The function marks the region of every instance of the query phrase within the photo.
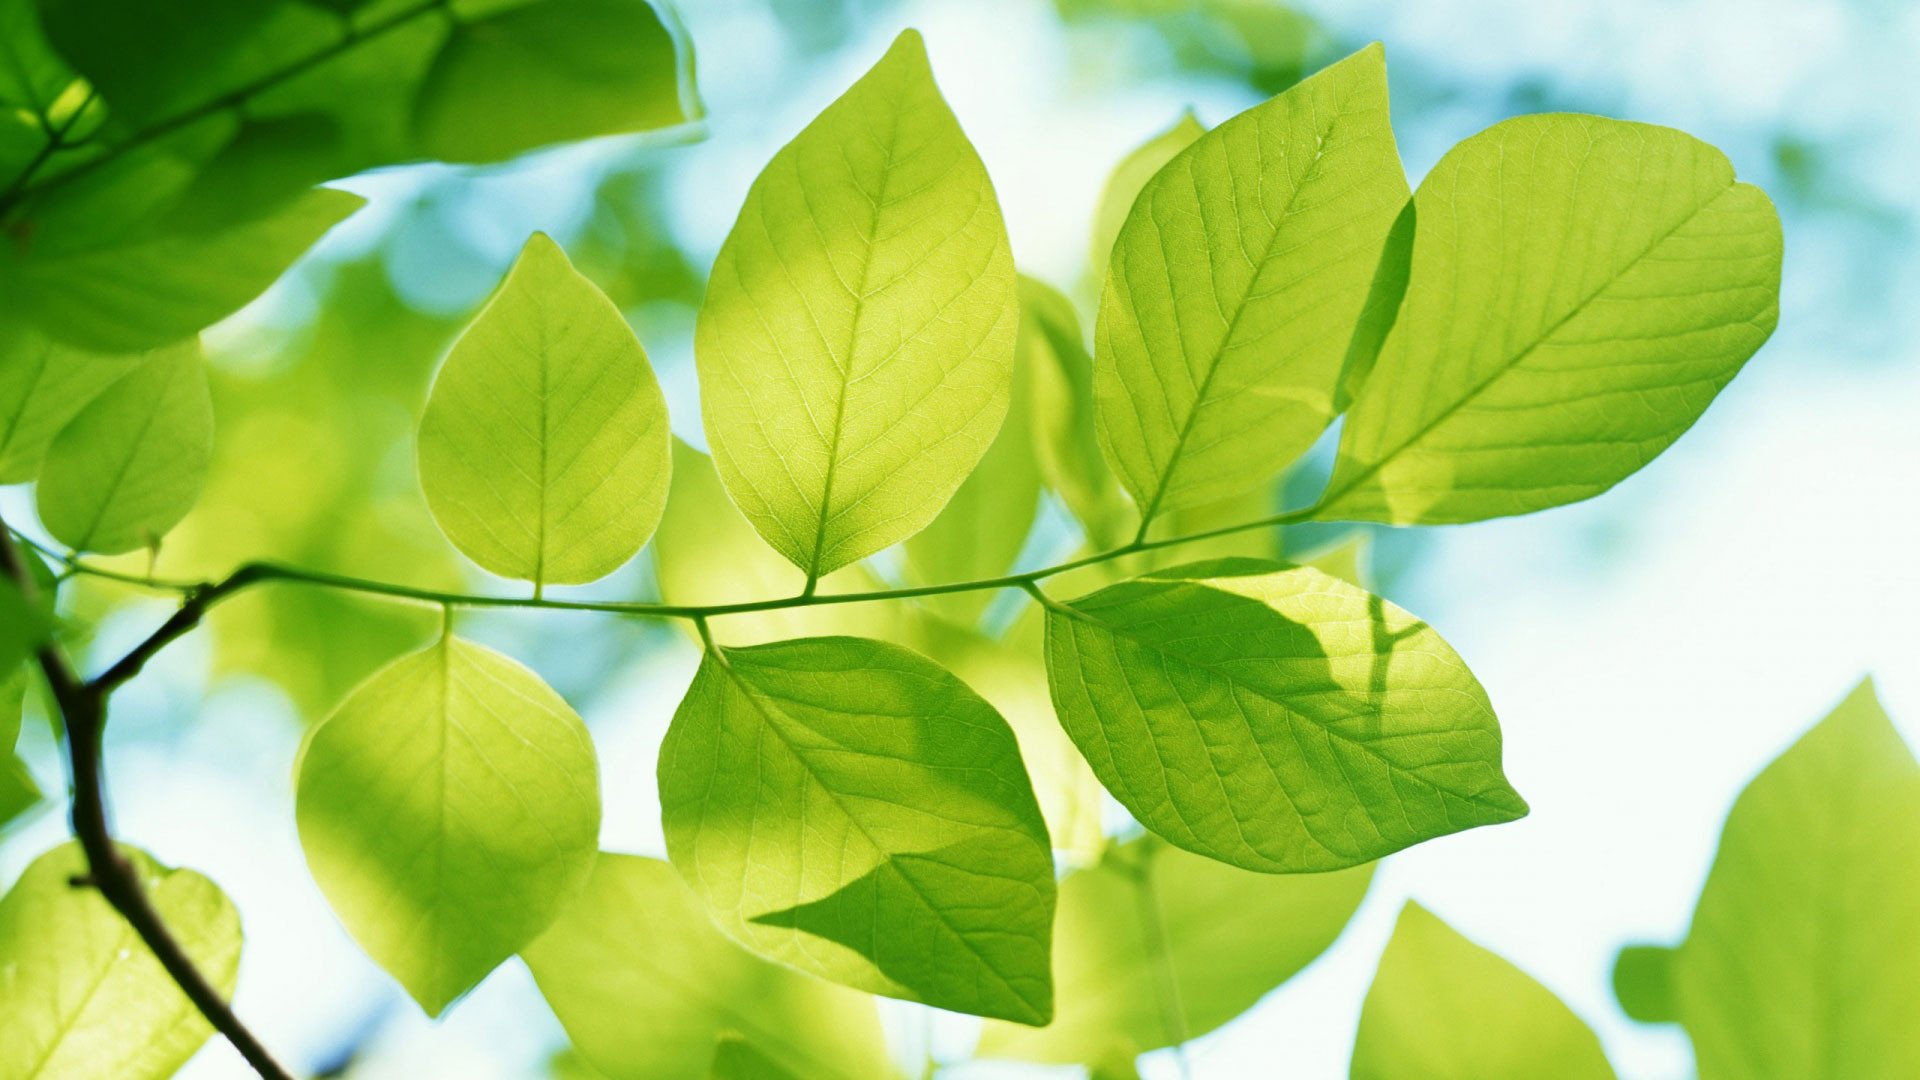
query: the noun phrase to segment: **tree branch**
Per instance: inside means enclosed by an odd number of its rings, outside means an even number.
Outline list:
[[[271,1080],[293,1080],[238,1018],[220,992],[204,976],[167,927],[145,893],[134,868],[115,846],[108,817],[102,760],[107,698],[116,685],[136,672],[145,658],[198,621],[198,613],[163,640],[157,633],[107,674],[126,669],[115,683],[105,677],[82,683],[57,644],[49,640],[37,650],[37,658],[63,719],[72,777],[71,825],[90,866],[85,883],[96,889],[136,932],[177,985],[217,1032],[225,1036],[260,1075]],[[0,524],[0,568],[32,602],[37,590],[8,529]],[[195,605],[197,599],[190,597],[181,612]]]

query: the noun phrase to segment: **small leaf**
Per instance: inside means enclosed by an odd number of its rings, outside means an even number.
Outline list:
[[[666,862],[602,852],[583,894],[522,954],[542,992],[580,1053],[609,1080],[706,1080],[718,1046],[731,1032],[772,1062],[810,1080],[865,1080],[893,1074],[873,999],[758,958],[715,929],[691,893]]]
[[[585,885],[596,851],[600,814],[596,759],[587,731],[577,715],[532,672],[498,653],[449,636],[373,675],[312,733],[298,766],[296,811],[301,840],[312,874],[347,928],[374,960],[396,977],[428,1014],[436,1016],[505,959],[541,933]]]
[[[1529,512],[1596,496],[1639,469],[1685,432],[1771,333],[1777,319],[1782,243],[1778,219],[1764,192],[1737,181],[1720,151],[1676,130],[1589,116],[1550,113],[1507,120],[1458,144],[1435,166],[1415,195],[1411,263],[1397,318],[1352,405],[1320,518],[1414,524],[1464,522]]]
[[[1054,1023],[1042,1030],[990,1022],[982,1037],[979,1056],[1061,1064],[1117,1062],[1211,1032],[1244,1012],[1319,956],[1339,936],[1367,891],[1372,866],[1316,875],[1270,875],[1244,871],[1176,849],[1149,835],[1112,848],[1097,866],[1070,874],[1062,881],[1053,965],[1060,1004]]]
[[[670,483],[671,443],[665,402],[644,351],[619,312],[545,234],[532,236],[497,293],[454,346],[436,379],[422,420],[419,439],[420,481],[437,522],[460,550],[493,574],[541,583],[584,583],[609,574],[637,554],[660,522]]]
[[[1548,990],[1503,959],[1466,939],[1416,903],[1406,904],[1364,1002],[1351,1069],[1352,1080],[1483,1080],[1490,1077],[1548,1080],[1613,1080],[1614,1074],[1593,1031]]]
[[[0,484],[24,482],[37,478],[48,445],[79,411],[135,366],[137,357],[90,354],[61,347],[24,324],[10,322],[0,327]]]
[[[698,117],[698,109],[683,108],[674,37],[653,6],[643,0],[548,0],[522,4],[488,16],[457,20],[427,72],[416,99],[414,123],[420,146],[428,155],[450,161],[506,160],[527,147],[674,125]]]
[[[728,498],[709,456],[675,439],[671,491],[653,548],[661,597],[667,603],[700,606],[759,602],[793,597],[805,587],[805,574],[765,545]],[[750,645],[799,637],[844,634],[898,641],[907,636],[916,621],[912,607],[895,602],[860,602],[786,607],[720,616],[709,620],[710,635],[723,645]],[[815,591],[823,595],[884,589],[885,583],[863,565],[855,564],[824,576]]]
[[[670,857],[724,931],[765,956],[860,989],[982,1015],[1044,1024],[1053,1009],[1048,953],[1055,889],[1048,837],[1011,731],[993,708],[939,666],[897,646],[853,638],[820,638],[709,652],[661,744],[659,775],[663,820]]]
[[[1684,944],[1663,958],[1664,979],[1650,980],[1647,948],[1624,950],[1620,969],[1628,975],[1621,1001],[1639,1018],[1679,1021],[1691,1036],[1701,1080],[1782,1076],[1860,1080],[1893,1080],[1920,1075],[1920,987],[1920,833],[1920,766],[1878,702],[1871,682],[1866,682],[1754,779],[1733,805]]]
[[[330,189],[316,189],[262,218],[209,231],[164,228],[119,242],[62,249],[53,235],[21,255],[0,244],[0,319],[30,319],[50,336],[81,348],[107,352],[128,352],[155,348],[198,332],[254,299],[329,229],[363,205],[361,197]]]
[[[47,530],[59,541],[76,550],[115,554],[153,545],[186,515],[200,495],[211,460],[214,422],[206,372],[197,339],[153,353],[84,408],[51,442],[44,459],[37,491],[38,514]]]
[[[1101,275],[1106,273],[1113,249],[1125,222],[1146,185],[1169,161],[1208,131],[1189,108],[1168,128],[1150,138],[1121,159],[1107,179],[1096,207],[1091,229],[1088,265]]]
[[[776,155],[751,188],[737,223],[719,253],[695,333],[706,431],[717,469],[734,501],[769,544],[814,578],[870,555],[920,530],[933,519],[987,451],[1006,413],[1018,316],[1013,263],[1002,217],[986,171],[933,83],[920,36],[907,30],[874,68]]]
[[[1631,945],[1622,948],[1616,960],[1613,975],[1613,986],[1623,1012],[1631,1018],[1644,1023],[1672,1023],[1678,1019],[1673,997],[1672,976],[1672,960],[1676,953],[1672,948],[1652,945]]]
[[[1389,228],[1409,195],[1388,121],[1387,82],[1382,50],[1375,44],[1199,137],[1146,183],[1114,246],[1096,329],[1095,386],[1102,445],[1147,524],[1164,511],[1212,502],[1260,485],[1309,448],[1333,418],[1338,382]]]
[[[1451,648],[1430,628],[1394,605],[1314,569],[1250,559],[1229,559],[1154,572],[1067,603],[1048,602],[1046,635],[1053,696],[1058,716],[1103,783],[1144,825],[1182,847],[1246,869],[1282,873],[1321,871],[1357,865],[1431,838],[1522,817],[1527,808],[1500,771],[1501,735],[1484,691]]]
[[[0,905],[0,969],[0,1076],[119,1080],[161,1080],[174,1074],[213,1031],[124,919],[94,889],[73,887],[69,880],[88,871],[79,843],[71,841],[42,855],[27,868]],[[121,855],[130,860],[150,901],[177,941],[218,992],[230,997],[237,979],[242,939],[238,914],[216,885],[196,872],[163,868],[142,852],[122,846]]]

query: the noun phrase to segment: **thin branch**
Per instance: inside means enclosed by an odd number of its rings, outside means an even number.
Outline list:
[[[241,1021],[220,992],[210,983],[169,930],[144,891],[135,868],[116,847],[109,822],[102,761],[107,699],[114,685],[105,678],[82,683],[57,644],[49,640],[37,650],[37,658],[63,719],[72,780],[71,826],[87,858],[89,870],[85,880],[127,921],[174,981],[215,1030],[227,1038],[254,1069],[269,1080],[293,1080]],[[7,529],[0,523],[0,568],[32,602],[37,589]],[[165,642],[156,636],[137,650],[126,677]],[[191,621],[171,635],[177,636],[191,626]]]

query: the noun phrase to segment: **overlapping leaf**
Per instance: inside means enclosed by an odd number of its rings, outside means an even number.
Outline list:
[[[136,363],[137,357],[90,354],[61,347],[24,324],[10,322],[0,326],[0,483],[16,483],[36,479],[48,445],[75,415]]]

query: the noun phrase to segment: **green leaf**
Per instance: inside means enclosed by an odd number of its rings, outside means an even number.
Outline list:
[[[1367,891],[1372,866],[1316,875],[1272,875],[1247,872],[1173,848],[1150,835],[1113,847],[1099,865],[1070,874],[1062,881],[1053,964],[1060,1006],[1053,1024],[1041,1030],[989,1023],[978,1050],[980,1056],[1065,1064],[1121,1060],[1207,1034],[1241,1014],[1324,952],[1340,934]]]
[[[68,843],[43,854],[29,866],[0,904],[0,953],[7,976],[0,979],[0,1076],[100,1080],[164,1080],[181,1067],[213,1031],[124,919],[93,889],[72,887],[70,879],[88,870],[78,843]],[[175,938],[218,992],[230,997],[236,984],[242,939],[239,916],[218,887],[197,872],[164,868],[140,851],[122,846],[152,904]]]
[[[20,666],[53,634],[53,622],[41,606],[29,600],[11,578],[0,576],[0,685],[19,670]],[[0,719],[0,749],[12,749],[12,735],[18,735],[17,716],[10,724]],[[9,711],[0,706],[0,717]]]
[[[717,931],[671,866],[658,860],[602,852],[584,892],[522,955],[579,1053],[610,1080],[705,1080],[721,1040],[731,1032],[772,1062],[805,1077],[826,1080],[864,1080],[893,1074],[872,999],[758,958]]]
[[[1920,764],[1891,724],[1869,681],[1752,780],[1733,805],[1684,944],[1651,966],[1645,948],[1623,952],[1621,965],[1638,992],[1622,995],[1637,1016],[1679,1020],[1691,1037],[1702,1079],[1788,1076],[1822,1080],[1889,1080],[1920,1075],[1920,982],[1913,978],[1920,956]]]
[[[1422,907],[1410,901],[1401,914],[1364,1003],[1351,1066],[1351,1080],[1481,1080],[1492,1076],[1509,1080],[1612,1080],[1614,1074],[1594,1033],[1550,991],[1500,957],[1466,939]]]
[[[700,606],[759,602],[793,597],[805,587],[805,574],[766,545],[729,499],[708,456],[676,439],[674,443],[671,492],[653,547],[661,596],[667,603]],[[709,620],[710,635],[721,644],[748,645],[799,637],[844,634],[898,641],[907,635],[915,622],[911,606],[893,602],[862,602],[790,607],[720,616]],[[863,565],[856,564],[828,574],[818,582],[816,592],[822,595],[883,589],[886,585]]]
[[[360,685],[311,735],[298,766],[296,818],[309,867],[337,914],[371,957],[401,982],[427,1013],[436,1016],[510,955],[538,936],[584,887],[594,861],[600,817],[596,759],[588,733],[577,715],[538,676],[505,656],[447,635],[436,645],[398,660]]]
[[[10,322],[0,326],[0,484],[27,482],[37,477],[48,445],[77,413],[135,365],[137,357],[96,355],[63,348],[25,324]]]
[[[1218,500],[1260,485],[1310,447],[1334,416],[1336,390],[1353,330],[1362,311],[1389,228],[1408,195],[1389,122],[1383,51],[1375,44],[1212,130],[1174,157],[1143,189],[1115,243],[1096,329],[1095,387],[1102,445],[1147,523],[1164,511]]]
[[[460,550],[492,573],[542,583],[583,583],[604,577],[636,555],[659,523],[670,487],[671,443],[665,402],[643,348],[619,312],[545,234],[533,235],[500,288],[452,349],[433,386],[419,430],[419,465],[422,486],[437,522]]]
[[[1024,371],[1030,384],[1033,451],[1043,480],[1081,522],[1091,543],[1102,548],[1120,545],[1134,513],[1099,448],[1093,394],[1093,369],[1077,315],[1069,299],[1050,286],[1025,276],[1020,280],[1021,326],[1015,367]]]
[[[31,319],[49,335],[82,348],[106,352],[127,352],[154,348],[186,337],[230,314],[258,295],[323,234],[365,203],[359,196],[329,189],[316,189],[267,217],[210,231],[165,228],[120,242],[64,248],[51,236],[24,255],[0,245],[0,317]]]
[[[988,449],[1006,414],[1018,317],[1013,263],[1001,214],[985,169],[933,83],[920,36],[907,30],[874,68],[777,153],[750,190],[738,221],[719,253],[695,333],[706,432],[725,488],[767,542],[815,578],[910,536],[932,521]]]
[[[53,440],[45,455],[36,495],[41,522],[57,540],[76,550],[115,554],[153,545],[191,509],[204,484],[212,455],[213,415],[205,368],[197,339],[154,352],[85,407]]]
[[[1126,220],[1148,182],[1181,151],[1207,133],[1207,129],[1188,108],[1175,123],[1134,149],[1117,164],[1104,185],[1092,221],[1088,265],[1102,275],[1107,271],[1112,252]]]
[[[1000,431],[977,466],[931,523],[905,541],[904,576],[908,585],[942,584],[986,579],[1008,574],[1023,549],[1039,509],[1041,477],[1034,449],[1029,383],[1021,361],[1031,358],[1028,348],[1018,349],[1007,415]],[[923,597],[922,604],[957,624],[975,624],[997,593],[989,589]]]
[[[1048,601],[1047,645],[1054,703],[1061,721],[1103,783],[1144,825],[1182,847],[1250,870],[1289,873],[1351,867],[1440,835],[1521,818],[1528,809],[1501,772],[1501,735],[1484,691],[1451,648],[1430,627],[1380,598],[1311,568],[1250,559],[1229,559],[1154,572],[1067,603]]]
[[[1507,120],[1457,145],[1435,166],[1415,195],[1411,266],[1399,313],[1345,423],[1338,458],[1319,517],[1404,524],[1462,522],[1529,512],[1592,497],[1637,471],[1682,434],[1769,335],[1777,319],[1782,243],[1778,218],[1763,191],[1734,180],[1732,166],[1718,150],[1676,130],[1589,116],[1550,113]]]
[[[719,1044],[709,1076],[710,1080],[803,1080],[800,1076],[787,1070],[770,1060],[745,1040],[737,1037],[728,1037]]]
[[[820,638],[708,652],[662,744],[658,776],[668,853],[724,931],[765,956],[860,989],[982,1015],[1043,1024],[1054,1010],[1048,953],[1055,889],[1048,837],[1011,730],[991,706],[939,666],[898,646],[853,638]]]
[[[507,159],[526,147],[675,125],[698,116],[698,109],[682,107],[675,38],[653,6],[643,0],[546,0],[455,23],[420,86],[414,117],[415,133],[427,155],[450,161],[489,161]]]

